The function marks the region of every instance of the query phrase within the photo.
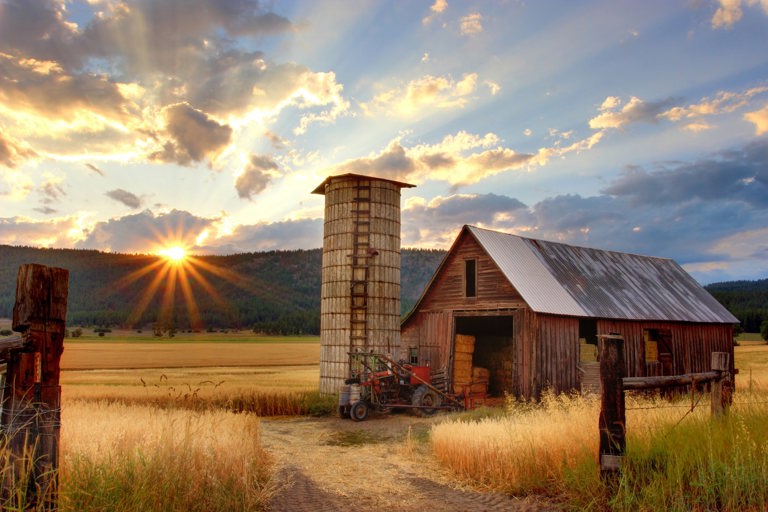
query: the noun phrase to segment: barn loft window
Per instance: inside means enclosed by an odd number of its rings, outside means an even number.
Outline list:
[[[477,284],[477,264],[475,259],[465,260],[465,297],[476,297],[477,295],[476,282]]]

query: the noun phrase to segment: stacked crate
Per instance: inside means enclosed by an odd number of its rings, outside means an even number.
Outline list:
[[[455,338],[454,351],[453,374],[453,387],[454,393],[459,394],[464,390],[469,388],[472,380],[472,360],[475,342],[475,337],[471,335],[467,335],[457,334]]]

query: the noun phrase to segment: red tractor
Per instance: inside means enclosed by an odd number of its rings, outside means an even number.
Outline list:
[[[429,416],[440,410],[453,410],[463,408],[463,404],[454,397],[433,384],[429,366],[418,366],[395,361],[382,354],[374,353],[355,352],[349,354],[352,371],[351,378],[346,380],[347,385],[342,387],[339,400],[339,415],[343,418],[350,418],[356,421],[364,421],[372,409],[382,413],[395,409],[409,409],[419,416]]]

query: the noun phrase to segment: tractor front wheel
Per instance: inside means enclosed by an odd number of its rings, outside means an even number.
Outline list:
[[[353,403],[350,408],[349,414],[351,419],[355,421],[361,421],[365,420],[368,416],[370,408],[367,402],[363,400],[360,400]]]
[[[412,405],[415,406],[414,411],[418,416],[430,416],[436,413],[442,401],[442,397],[437,392],[423,384],[416,388],[412,396]]]

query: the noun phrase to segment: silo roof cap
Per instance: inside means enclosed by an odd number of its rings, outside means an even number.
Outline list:
[[[401,188],[411,188],[417,186],[403,182],[371,176],[369,176],[351,173],[346,174],[336,175],[327,177],[319,186],[312,191],[312,193],[325,195],[325,187],[333,180],[346,179],[360,179],[380,181],[391,183]]]

